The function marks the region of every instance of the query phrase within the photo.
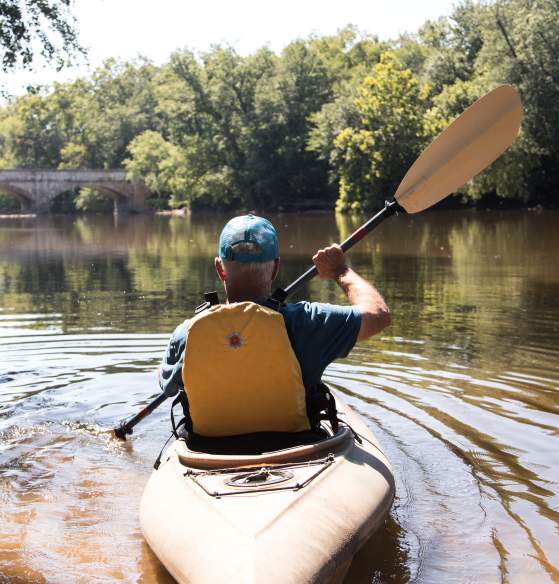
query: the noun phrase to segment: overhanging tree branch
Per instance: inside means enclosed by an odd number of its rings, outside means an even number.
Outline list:
[[[37,50],[47,62],[54,62],[58,71],[64,67],[73,56],[86,54],[84,48],[80,45],[74,17],[70,10],[74,0],[0,0],[0,68],[4,73],[18,67],[31,69]]]

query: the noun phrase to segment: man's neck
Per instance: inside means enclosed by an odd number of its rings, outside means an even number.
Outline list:
[[[271,295],[271,290],[264,289],[260,288],[251,290],[246,288],[244,289],[227,289],[226,291],[227,303],[240,302],[245,302],[249,301],[254,302],[258,302],[263,300],[267,298]]]

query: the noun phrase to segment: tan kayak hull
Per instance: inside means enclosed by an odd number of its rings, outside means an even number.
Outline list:
[[[362,439],[361,445],[354,440],[353,432],[347,428],[336,436],[317,445],[304,446],[253,457],[216,457],[190,452],[179,439],[168,450],[159,469],[153,472],[145,488],[141,503],[140,520],[143,533],[152,550],[178,582],[194,584],[249,583],[287,584],[340,581],[356,551],[381,523],[389,510],[394,496],[394,481],[391,469],[375,438],[360,418],[346,405],[338,399],[340,415]],[[252,474],[263,466],[277,469],[290,478],[268,486],[239,488],[226,483],[242,475]]]

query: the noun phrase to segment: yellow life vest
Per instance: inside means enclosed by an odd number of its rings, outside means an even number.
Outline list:
[[[282,315],[276,311],[252,302],[243,302],[213,306],[192,318],[187,325],[187,337],[182,375],[194,432],[203,436],[230,436],[263,431],[296,432],[310,429],[300,365],[292,349]]]

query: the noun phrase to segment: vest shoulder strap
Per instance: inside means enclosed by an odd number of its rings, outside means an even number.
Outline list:
[[[204,292],[204,297],[205,301],[201,304],[195,308],[195,315],[196,315],[208,309],[212,306],[219,304],[219,299],[217,291]]]
[[[307,414],[312,428],[318,428],[322,419],[330,422],[333,432],[337,433],[339,424],[335,399],[330,391],[329,387],[322,381],[316,385],[310,387],[306,387],[306,398]]]
[[[278,312],[279,312],[282,307],[286,305],[272,297],[267,297],[262,303],[263,306],[270,308]]]

